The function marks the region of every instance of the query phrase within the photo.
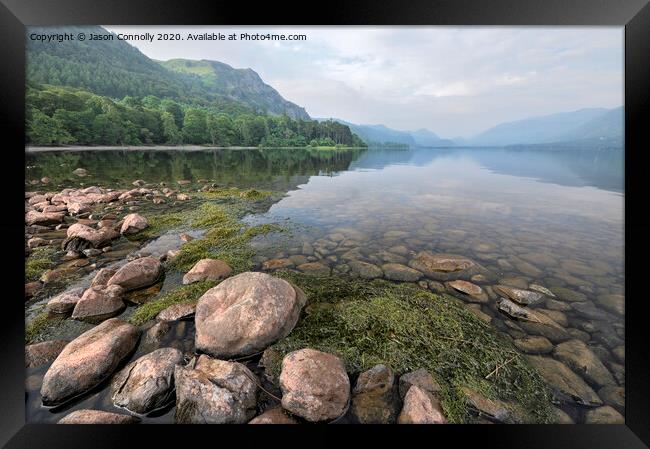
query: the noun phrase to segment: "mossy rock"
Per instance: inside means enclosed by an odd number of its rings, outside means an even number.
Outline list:
[[[378,364],[390,365],[399,375],[425,367],[442,386],[441,398],[446,417],[450,422],[463,423],[473,421],[471,407],[462,388],[468,386],[489,398],[517,405],[517,413],[527,423],[546,423],[552,420],[551,396],[543,380],[511,344],[495,330],[469,312],[461,305],[447,297],[434,294],[411,284],[395,284],[381,280],[370,281],[354,280],[336,277],[317,278],[287,271],[274,273],[300,286],[308,296],[308,309],[290,335],[270,348],[282,355],[297,349],[308,347],[335,354],[342,358],[350,375],[354,376]],[[277,378],[281,367],[281,357],[266,368],[271,378]],[[332,303],[332,307],[313,307],[318,303]]]

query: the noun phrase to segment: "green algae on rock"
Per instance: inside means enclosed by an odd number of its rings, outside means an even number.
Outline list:
[[[308,296],[308,304],[332,302],[332,306],[313,309],[300,320],[291,334],[271,347],[282,356],[294,350],[308,347],[338,355],[344,362],[349,373],[354,375],[380,364],[390,365],[399,375],[421,368],[429,369],[441,386],[442,407],[449,422],[471,422],[471,404],[462,389],[468,386],[490,399],[502,401],[512,407],[512,415],[517,415],[521,421],[532,423],[544,423],[552,421],[551,396],[543,380],[510,343],[448,296],[440,296],[409,284],[394,284],[383,280],[363,281],[338,278],[319,278],[287,271],[274,273],[302,288]],[[280,368],[277,362],[266,368],[274,378]]]
[[[219,281],[204,281],[180,287],[167,293],[161,297],[150,301],[142,305],[130,316],[128,320],[131,324],[140,325],[145,323],[150,320],[155,318],[158,313],[170,306],[174,304],[196,303],[201,296],[208,290],[219,283]]]
[[[54,265],[54,257],[57,251],[53,246],[44,246],[42,247],[38,247],[33,249],[27,258],[25,264],[25,282],[28,282],[37,280],[49,269]]]

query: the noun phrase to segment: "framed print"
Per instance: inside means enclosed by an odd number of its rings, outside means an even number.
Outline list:
[[[459,442],[472,437],[491,447],[646,447],[650,440],[644,299],[647,239],[644,112],[648,102],[650,8],[645,1],[481,2],[327,2],[315,16],[302,6],[130,1],[96,5],[70,0],[45,3],[2,0],[2,128],[5,141],[7,204],[1,223],[6,245],[6,303],[3,350],[1,441],[9,447],[109,447],[130,443],[133,432],[168,442],[227,431],[237,438],[275,435],[340,438],[339,432],[383,438],[394,432]]]

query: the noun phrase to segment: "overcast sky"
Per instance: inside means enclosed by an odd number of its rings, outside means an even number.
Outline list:
[[[110,31],[126,33],[178,32],[184,37],[191,32],[306,34],[308,39],[302,42],[234,41],[129,41],[146,55],[159,61],[177,58],[217,60],[238,68],[251,68],[286,99],[304,107],[312,117],[334,117],[360,124],[382,124],[400,130],[430,129],[443,137],[469,137],[499,123],[535,116],[590,107],[615,107],[623,104],[623,27],[256,27],[232,26],[176,27],[106,26]]]

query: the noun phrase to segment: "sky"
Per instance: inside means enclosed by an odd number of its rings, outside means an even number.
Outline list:
[[[502,122],[592,107],[617,107],[623,104],[624,71],[623,27],[387,27],[293,26],[289,27],[233,26],[188,27],[168,26],[105,26],[108,30],[118,33],[179,33],[186,40],[188,33],[303,34],[308,37],[303,41],[128,41],[147,56],[159,60],[178,58],[217,60],[238,68],[251,68],[286,99],[304,107],[312,118],[332,117],[360,124],[382,124],[398,130],[428,129],[445,138],[470,137]]]

